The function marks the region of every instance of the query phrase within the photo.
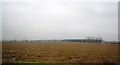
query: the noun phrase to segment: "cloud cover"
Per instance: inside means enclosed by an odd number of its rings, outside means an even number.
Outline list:
[[[82,2],[72,1],[74,0],[69,1],[47,0],[41,0],[38,2],[3,2],[2,5],[3,8],[2,9],[3,24],[2,28],[3,34],[3,39],[11,40],[16,39],[20,40],[25,39],[55,39],[72,38],[84,38],[88,36],[102,37],[103,39],[108,40],[118,40],[118,7],[117,2]]]

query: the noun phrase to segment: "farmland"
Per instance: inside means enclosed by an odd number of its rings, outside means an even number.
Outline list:
[[[3,56],[2,54],[3,63],[8,63],[13,62],[13,57],[15,58],[17,63],[25,63],[29,62],[30,64],[30,62],[39,63],[101,63],[105,62],[110,63],[117,63],[118,61],[118,45],[116,44],[93,44],[95,43],[88,44],[90,43],[85,44],[77,42],[47,42],[44,43],[40,42],[4,42],[2,46],[3,47],[2,50]]]

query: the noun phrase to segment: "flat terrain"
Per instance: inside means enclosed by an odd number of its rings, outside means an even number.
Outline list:
[[[2,57],[3,59],[3,63],[8,62],[14,62],[14,59],[12,58],[15,58],[15,61],[19,63],[26,62],[34,62],[38,63],[36,62],[45,63],[101,63],[105,62],[110,63],[117,63],[118,61],[118,45],[116,44],[98,44],[86,43],[88,44],[73,42],[75,43],[71,42],[53,42],[55,43],[49,42],[44,43],[36,42],[4,42],[2,46],[3,47],[2,51],[3,55]]]

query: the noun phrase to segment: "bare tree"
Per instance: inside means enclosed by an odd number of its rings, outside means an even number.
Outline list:
[[[24,41],[27,42],[27,40]]]
[[[96,37],[97,43],[101,43],[103,41],[101,37],[97,37],[97,39]]]
[[[86,42],[93,43],[101,43],[102,42],[102,38],[100,37],[95,37],[91,36],[93,37],[88,37],[86,38]]]
[[[16,38],[14,41],[15,42],[17,42]]]

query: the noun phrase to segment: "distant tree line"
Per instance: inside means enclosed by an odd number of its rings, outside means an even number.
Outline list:
[[[11,40],[10,42],[28,42],[28,40],[19,41],[15,40]]]
[[[96,37],[98,38],[92,37],[88,37],[85,39],[65,39],[61,41],[68,42],[78,42],[91,43],[101,43],[103,41],[101,37]]]
[[[86,42],[92,43],[90,42],[99,43],[100,43],[104,40],[100,37],[87,37],[86,40]]]
[[[56,40],[25,40],[19,41],[15,39],[16,40],[9,41],[12,42],[54,42],[52,43],[57,42],[77,42],[90,43],[102,43],[100,42],[107,44],[117,44],[119,42],[115,41],[105,41],[100,37],[87,37],[84,39],[70,39]]]

